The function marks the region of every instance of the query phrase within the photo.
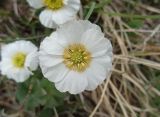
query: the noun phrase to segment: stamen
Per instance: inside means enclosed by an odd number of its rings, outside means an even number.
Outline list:
[[[44,3],[46,7],[50,9],[55,10],[62,8],[64,5],[63,0],[44,0]]]
[[[63,57],[64,59],[64,64],[71,70],[77,71],[78,72],[82,72],[86,70],[89,66],[91,61],[91,56],[90,52],[86,49],[84,45],[80,44],[71,44],[73,45],[69,45],[64,51]]]
[[[22,52],[19,52],[17,53],[13,56],[12,61],[13,65],[18,68],[23,68],[24,66],[25,60],[26,58],[26,54]]]

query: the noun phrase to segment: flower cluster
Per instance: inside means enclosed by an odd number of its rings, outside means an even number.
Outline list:
[[[55,83],[55,87],[62,92],[68,92],[72,94],[82,93],[85,90],[93,90],[100,84],[104,81],[112,67],[112,46],[109,40],[106,39],[99,26],[90,22],[86,20],[73,20],[80,7],[80,0],[27,0],[30,5],[35,8],[45,7],[39,17],[41,22],[44,26],[57,29],[51,35],[44,38],[40,45],[39,52],[37,47],[32,43],[28,41],[23,40],[14,42],[3,46],[2,48],[1,57],[0,68],[2,75],[6,75],[8,78],[13,79],[18,82],[22,82],[29,78],[33,73],[32,71],[36,70],[39,64],[45,78],[46,78],[50,81]]]

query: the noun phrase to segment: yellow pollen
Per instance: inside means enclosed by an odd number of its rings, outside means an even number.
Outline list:
[[[62,8],[64,5],[63,0],[44,0],[44,3],[47,8],[55,10]]]
[[[67,67],[71,70],[79,72],[83,72],[84,71],[89,67],[91,60],[91,56],[90,52],[86,49],[84,45],[80,44],[71,44],[73,45],[69,45],[64,51],[63,55],[64,63],[66,66]]]
[[[13,65],[17,68],[23,68],[24,66],[25,61],[26,57],[26,54],[22,52],[19,52],[17,53],[13,56],[12,61]]]

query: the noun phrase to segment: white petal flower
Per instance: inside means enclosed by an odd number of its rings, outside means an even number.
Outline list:
[[[40,49],[39,55],[40,65],[43,74],[49,81],[54,82],[57,89],[62,92],[66,92],[67,91],[71,93],[71,94],[75,94],[80,93],[85,90],[93,90],[100,84],[104,81],[112,67],[112,46],[109,40],[105,38],[99,26],[96,25],[89,22],[90,21],[84,21],[80,20],[78,21],[74,21],[66,23],[59,28],[48,37],[45,38],[41,44]]]
[[[2,47],[2,51],[1,54],[2,59],[0,63],[0,68],[2,75],[6,75],[8,78],[13,79],[18,82],[22,82],[29,78],[29,76],[33,74],[32,71],[37,69],[38,65],[38,49],[35,45],[28,41],[20,40],[22,41],[17,41],[6,45]]]
[[[65,23],[76,18],[76,15],[80,8],[80,0],[27,0],[31,7],[35,8],[39,8],[43,7],[45,8],[44,11],[41,12],[39,17],[41,24],[43,24],[45,26],[49,28],[56,28],[60,25]]]

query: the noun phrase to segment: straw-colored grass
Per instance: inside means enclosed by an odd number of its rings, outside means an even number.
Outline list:
[[[134,29],[129,26],[125,21],[125,17],[129,18],[138,17],[128,13],[124,13],[124,15],[120,14],[123,10],[127,10],[125,5],[125,1],[133,3],[133,1],[125,0],[120,1],[116,0],[113,0],[110,5],[103,6],[103,9],[97,17],[102,19],[102,28],[108,38],[112,41],[114,52],[113,68],[105,83],[99,87],[96,91],[92,92],[89,96],[92,101],[94,101],[95,107],[94,105],[91,109],[91,105],[88,105],[84,94],[83,100],[84,106],[90,114],[90,117],[151,117],[153,116],[158,117],[160,114],[158,108],[152,106],[151,103],[154,97],[157,97],[157,100],[160,96],[160,92],[151,84],[152,77],[146,74],[146,72],[150,72],[151,68],[153,73],[157,70],[160,70],[160,57],[159,59],[160,52],[159,47],[160,43],[159,39],[154,37],[160,32],[160,24],[155,25],[151,30],[149,26],[148,29]],[[142,17],[149,12],[154,13],[160,13],[160,9],[159,9],[141,3],[136,5],[134,10],[136,10],[140,13]],[[136,39],[128,34],[129,32],[136,33]],[[148,15],[148,18],[144,18],[145,23],[152,21]],[[151,45],[150,42],[152,41],[158,41]],[[115,15],[111,15],[112,12]],[[150,32],[147,31],[150,30]]]

